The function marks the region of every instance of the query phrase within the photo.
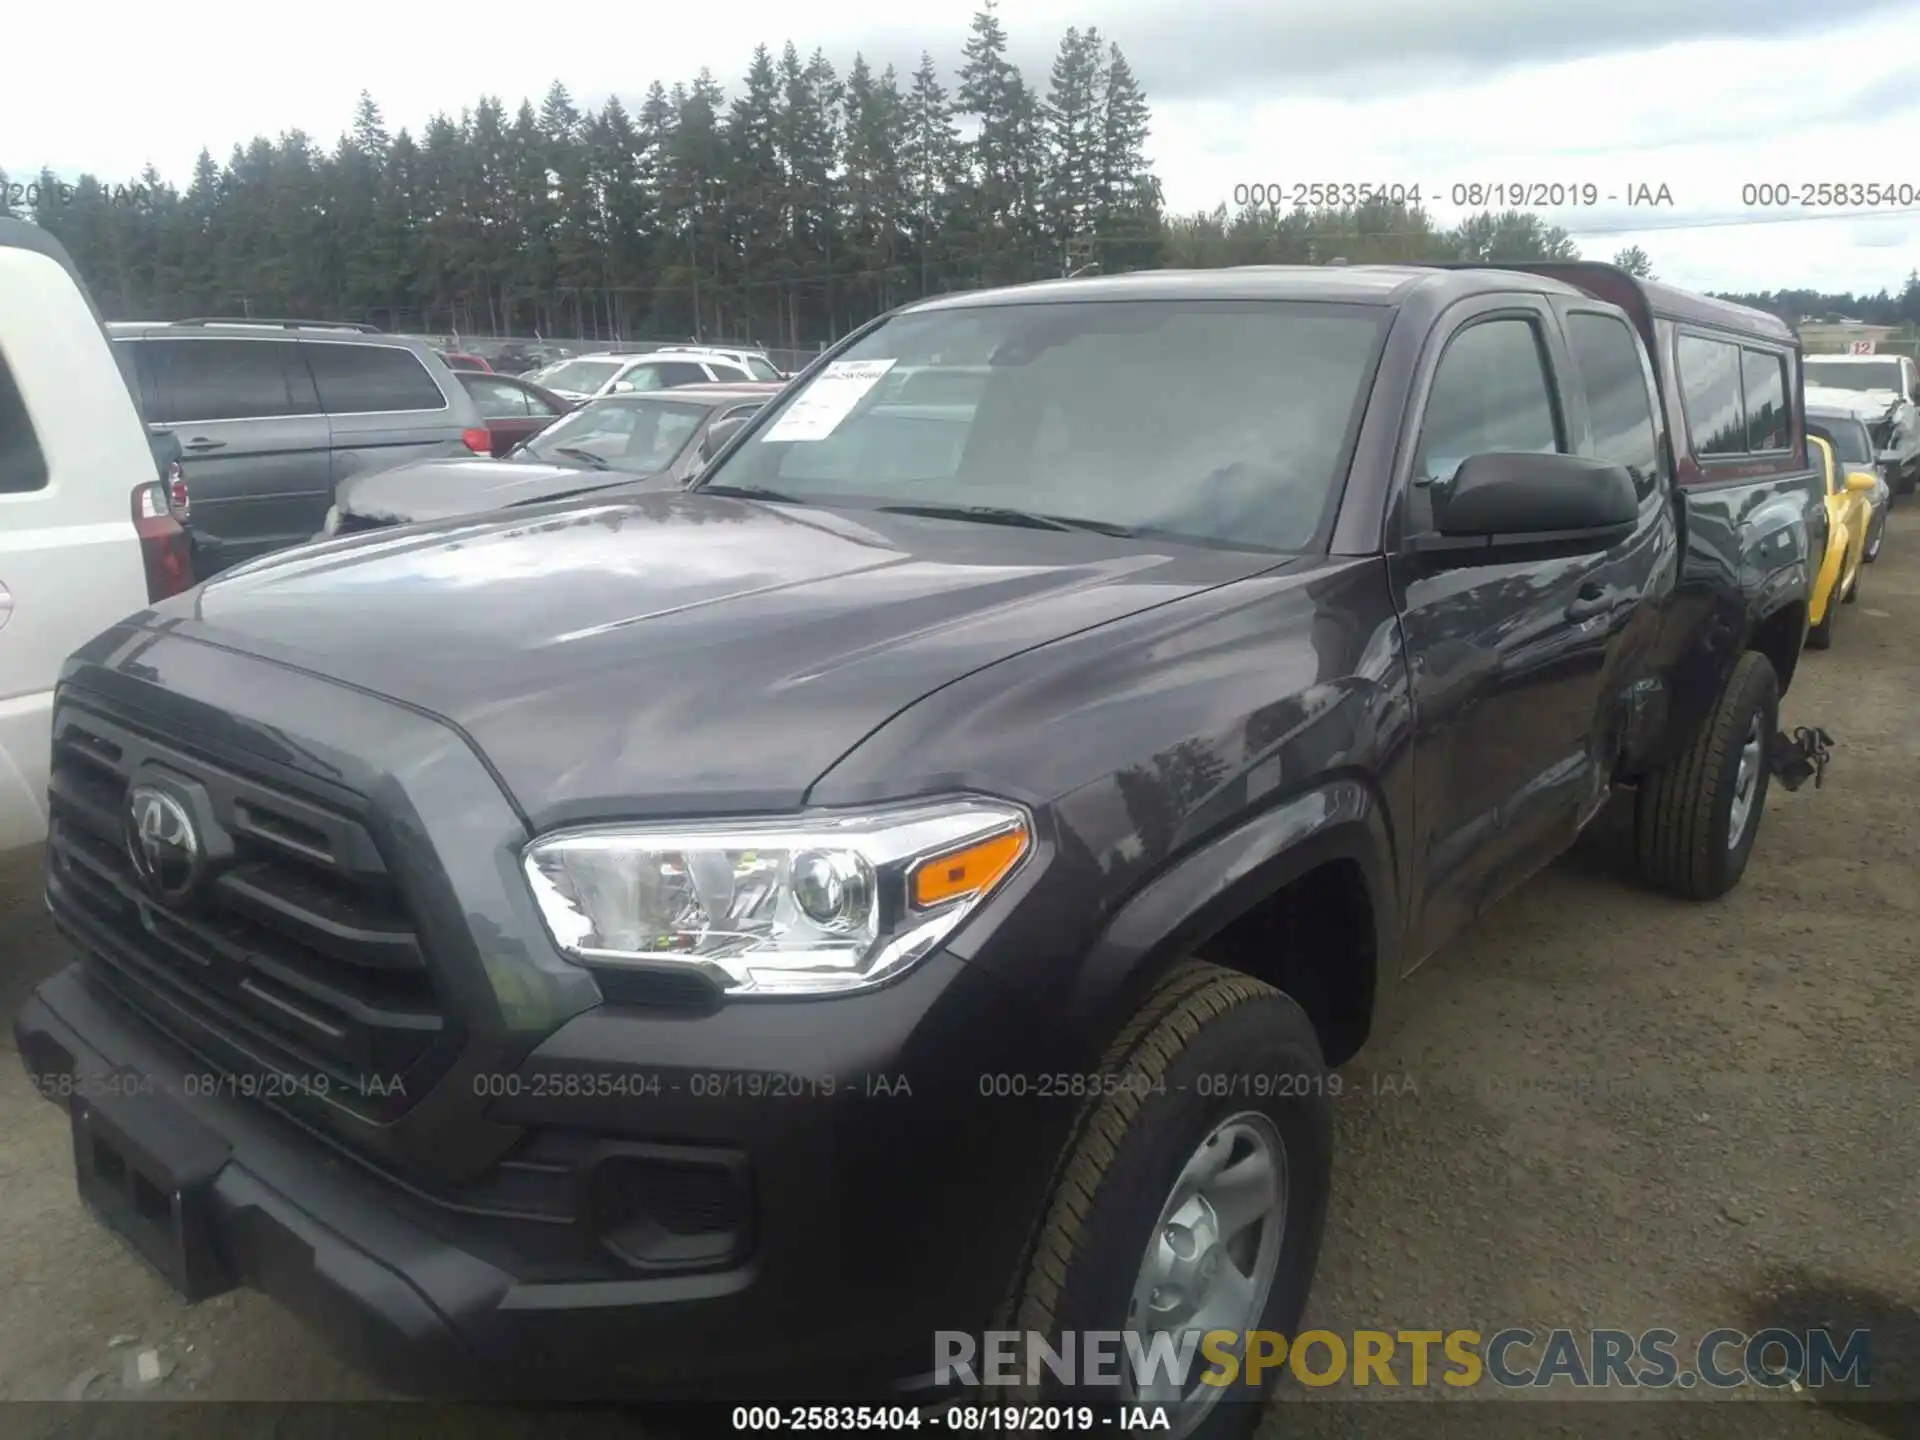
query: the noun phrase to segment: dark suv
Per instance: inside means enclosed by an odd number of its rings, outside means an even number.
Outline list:
[[[154,428],[173,431],[182,444],[185,476],[192,498],[196,555],[201,575],[310,539],[323,523],[339,482],[418,459],[461,454],[489,454],[491,442],[479,409],[438,354],[423,342],[353,325],[307,321],[197,321],[116,323],[110,327],[122,363]]]
[[[1303,1314],[1328,1203],[1336,1078],[1420,960],[1560,852],[1619,793],[1646,879],[1700,901],[1739,883],[1775,777],[1793,785],[1819,760],[1775,728],[1803,641],[1820,480],[1807,464],[1797,344],[1778,320],[1590,265],[1539,272],[1372,267],[1139,274],[928,300],[865,327],[747,422],[688,491],[605,496],[338,542],[224,577],[108,631],[70,660],[56,702],[48,902],[84,958],[40,987],[15,1025],[24,1062],[71,1110],[81,1194],[190,1296],[259,1284],[384,1373],[599,1392],[786,1398],[835,1381],[943,1382],[935,1332],[1017,1328],[1060,1352],[1076,1335],[1291,1331]],[[1263,1383],[1207,1386],[1195,1371],[1174,1391],[1180,1423],[1247,1432]],[[1040,1399],[1154,1395],[1148,1376],[1073,1389],[1041,1370]]]

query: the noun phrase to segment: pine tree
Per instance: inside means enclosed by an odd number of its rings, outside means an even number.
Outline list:
[[[904,262],[910,253],[915,213],[914,192],[908,172],[909,113],[892,66],[876,80],[863,56],[857,55],[847,83],[846,141],[843,160],[846,213],[847,258],[855,276],[848,302],[855,314],[870,314],[891,308],[907,295]]]
[[[1162,263],[1165,231],[1161,187],[1147,155],[1150,126],[1150,107],[1117,43],[1109,47],[1101,91],[1098,175],[1095,180],[1093,205],[1098,264],[1107,272],[1155,268]]]
[[[1034,258],[1028,245],[1033,227],[1032,152],[1036,142],[1034,108],[1020,74],[1007,57],[1008,37],[998,17],[997,0],[985,0],[973,18],[955,99],[955,112],[973,123],[974,136],[963,148],[965,168],[955,217],[966,216],[966,231],[957,238],[973,253],[973,273],[966,278],[976,283],[997,284],[1024,277]]]
[[[728,122],[727,211],[733,222],[732,249],[739,268],[740,290],[735,304],[746,312],[745,324],[758,324],[758,312],[773,300],[786,254],[787,230],[781,205],[788,190],[782,155],[780,85],[770,51],[764,44],[756,47],[741,92],[731,105]]]
[[[930,55],[923,52],[905,106],[906,152],[902,169],[913,196],[914,220],[919,261],[918,294],[924,295],[945,287],[951,252],[942,239],[943,227],[953,214],[952,208],[963,186],[961,142],[953,123],[953,110]]]
[[[363,89],[360,94],[351,131],[351,139],[354,147],[359,153],[377,164],[384,162],[391,143],[384,124],[382,113],[370,93]]]
[[[1041,111],[1047,167],[1041,190],[1041,207],[1048,240],[1067,271],[1092,258],[1091,251],[1081,249],[1091,241],[1105,180],[1104,127],[1105,115],[1099,34],[1096,29],[1067,29],[1052,66],[1049,91]]]

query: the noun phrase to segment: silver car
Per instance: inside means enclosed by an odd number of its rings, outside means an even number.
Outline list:
[[[171,431],[180,442],[185,480],[191,495],[196,569],[202,576],[306,540],[322,525],[340,483],[417,460],[490,453],[491,441],[477,406],[444,362],[423,342],[356,325],[248,319],[118,323],[109,327],[119,359],[154,431]]]

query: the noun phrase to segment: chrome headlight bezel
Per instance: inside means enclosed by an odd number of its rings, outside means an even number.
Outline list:
[[[925,959],[989,898],[1028,866],[1038,845],[1032,814],[1025,806],[995,797],[964,794],[914,802],[784,815],[596,824],[549,831],[521,849],[520,866],[548,937],[565,958],[590,970],[697,974],[728,1000],[829,998],[871,990],[894,982]]]

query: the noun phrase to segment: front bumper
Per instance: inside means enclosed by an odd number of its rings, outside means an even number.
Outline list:
[[[679,1273],[572,1265],[549,1244],[520,1244],[527,1226],[442,1207],[261,1102],[194,1077],[195,1060],[73,966],[42,985],[15,1020],[17,1046],[41,1093],[75,1114],[76,1164],[94,1211],[140,1250],[139,1239],[87,1190],[91,1134],[133,1135],[133,1165],[202,1236],[199,1257],[166,1273],[192,1299],[244,1284],[267,1293],[305,1320],[348,1360],[404,1394],[538,1394],[570,1398],[740,1399],[899,1391],[930,1366],[934,1329],[982,1329],[1007,1282],[1032,1212],[1035,1177],[1006,1101],[942,1102],[934,1055],[898,1050],[886,1088],[917,1080],[911,1100],[850,1075],[832,1105],[790,1095],[749,1101],[738,1070],[707,1069],[703,1096],[675,1095],[668,1114],[642,1120],[631,1097],[521,1093],[494,1112],[621,1136],[723,1138],[735,1144],[752,1181],[752,1245],[731,1264]],[[1012,1033],[1002,1017],[953,1008],[1000,1006],[999,985],[949,957],[936,956],[891,991],[900,1014],[938,990],[951,1019],[973,1034]],[[594,1013],[562,1029],[542,1051],[560,1065],[632,1040],[618,1015]],[[894,1014],[868,1009],[857,1028],[865,1054]],[[734,1026],[764,1024],[776,1007],[739,1007]],[[834,1042],[814,1040],[814,1074],[828,1074]],[[705,1062],[683,1046],[669,1075]],[[118,1094],[127,1076],[138,1080],[136,1101]],[[736,1059],[738,1032],[722,1048]]]

